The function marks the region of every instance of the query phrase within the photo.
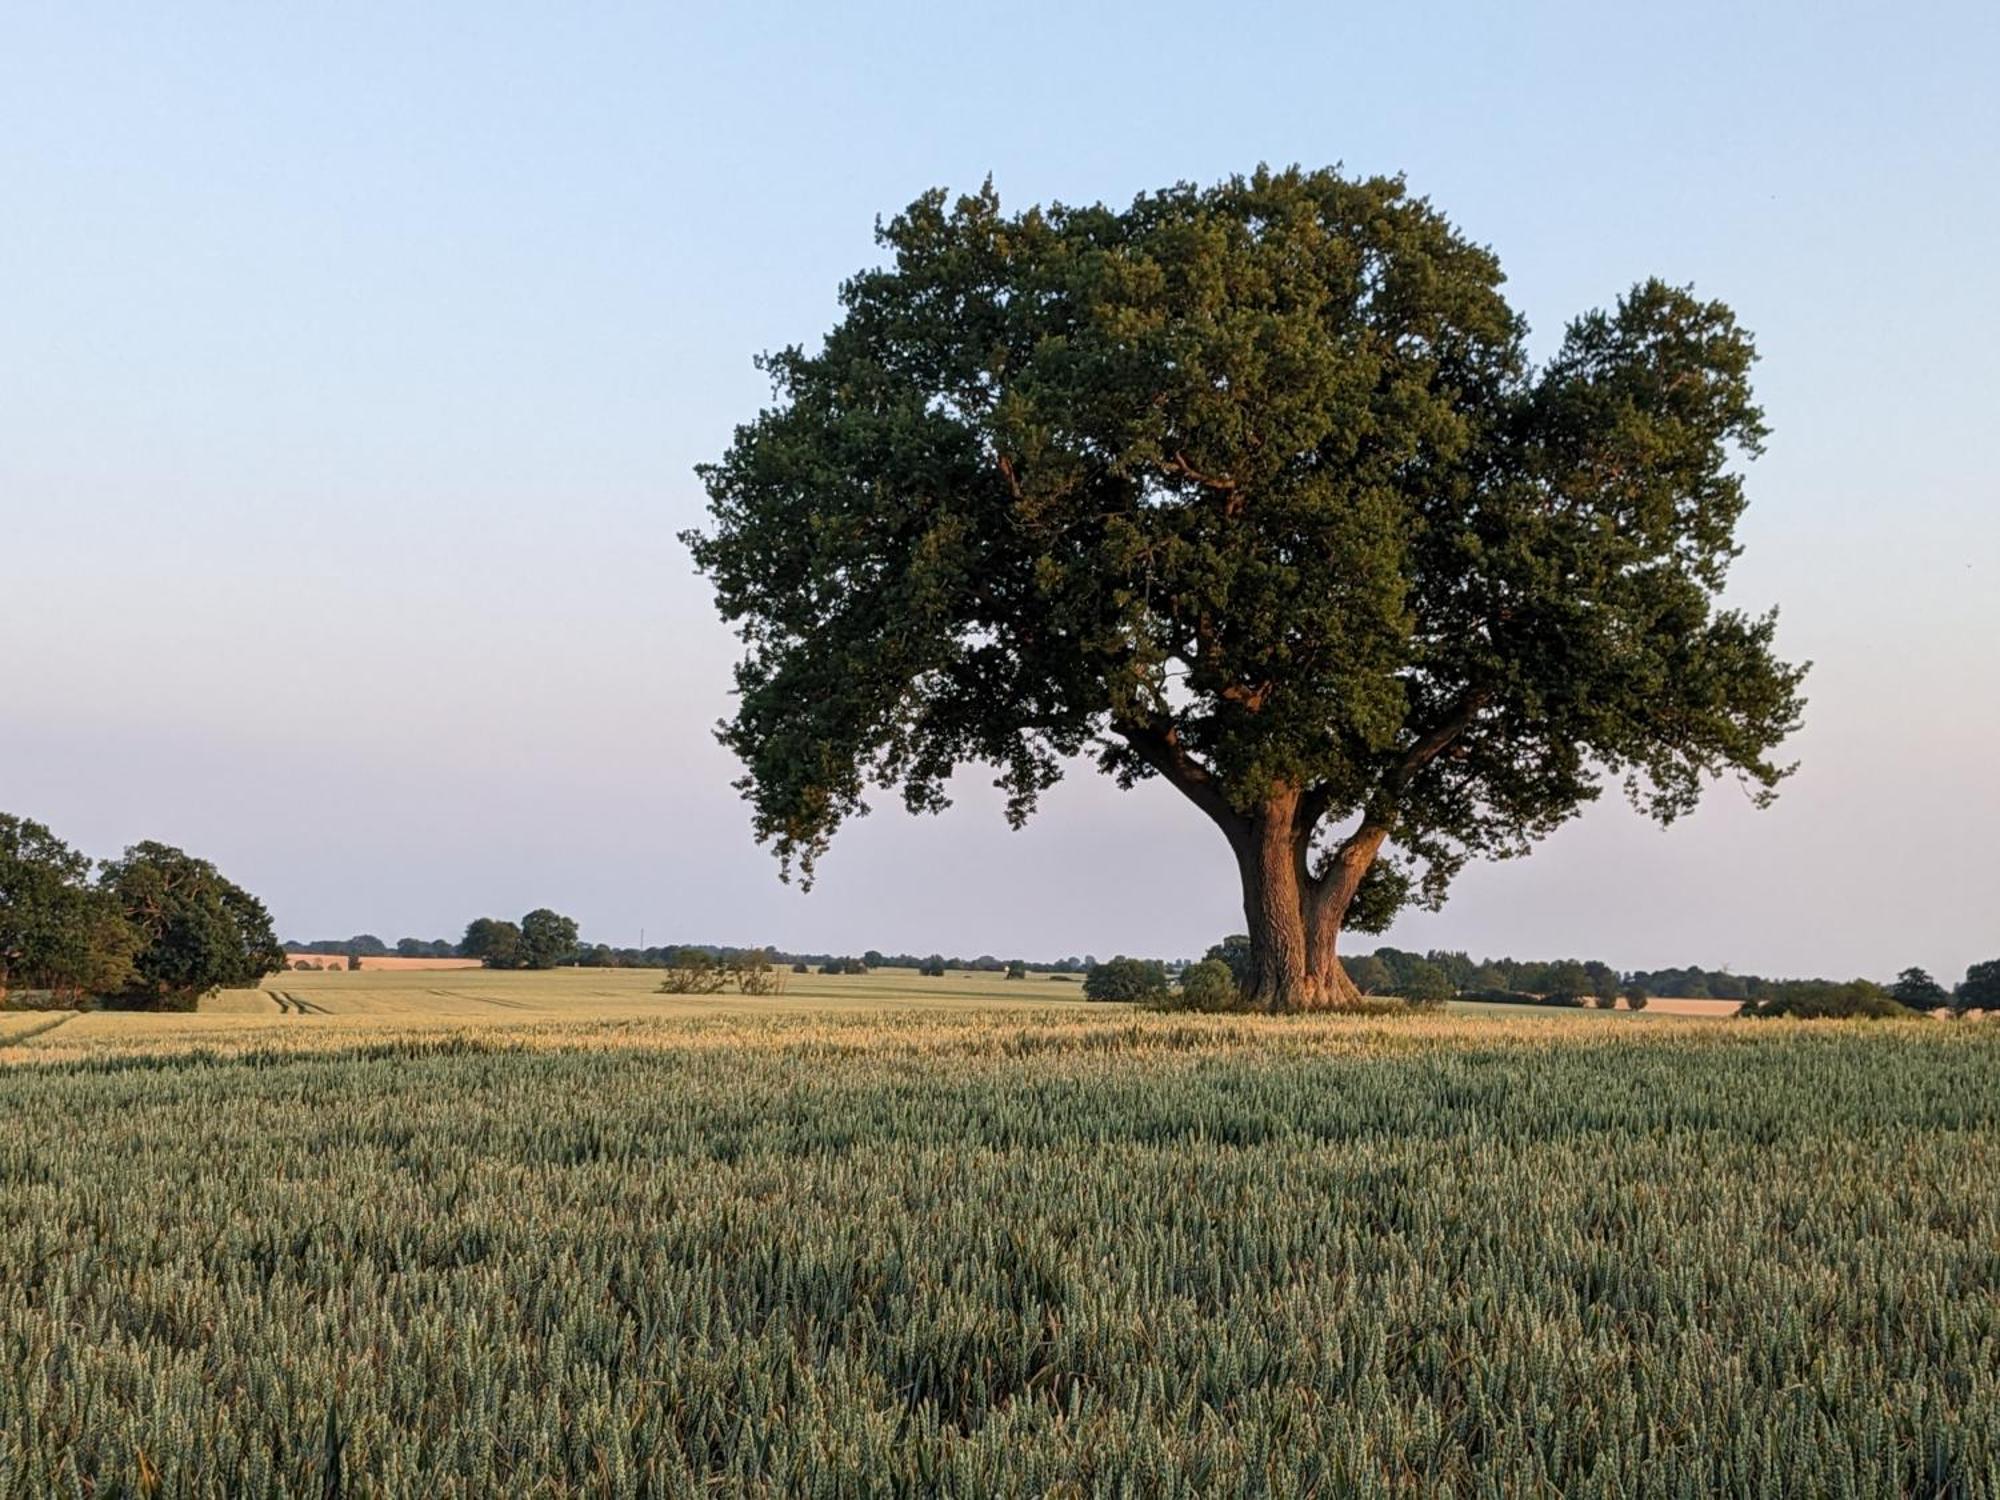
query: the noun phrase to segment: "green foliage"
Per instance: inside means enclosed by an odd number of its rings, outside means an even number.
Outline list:
[[[742,759],[756,834],[805,875],[871,786],[896,790],[912,810],[940,810],[955,766],[994,765],[1018,824],[1071,758],[1091,749],[1122,783],[1165,776],[1244,848],[1277,839],[1308,873],[1300,893],[1247,892],[1289,915],[1377,930],[1408,900],[1436,903],[1468,859],[1518,855],[1614,783],[1662,823],[1690,811],[1709,779],[1730,773],[1766,800],[1786,773],[1772,751],[1800,720],[1802,674],[1773,655],[1774,621],[1718,607],[1745,501],[1739,467],[1765,436],[1749,380],[1754,345],[1727,308],[1655,280],[1574,321],[1548,364],[1533,367],[1496,258],[1396,180],[1261,169],[1250,177],[1141,195],[1126,209],[1056,206],[1007,216],[992,189],[955,201],[930,192],[879,231],[890,262],[843,285],[843,317],[822,343],[769,356],[775,399],[703,473],[711,524],[685,539],[747,645],[726,740]]]
[[[1010,980],[1024,980],[1027,976],[1027,966],[1025,961],[1017,959],[1009,961],[1006,970],[1006,978]]]
[[[945,962],[942,956],[934,954],[919,965],[919,975],[926,977],[944,977],[947,971]]]
[[[1957,986],[1953,998],[1954,1009],[1961,1011],[1974,1009],[1989,1010],[2000,1009],[2000,958],[1970,965],[1964,980]]]
[[[1441,966],[1427,960],[1422,960],[1411,966],[1405,974],[1396,980],[1392,993],[1411,1002],[1432,1005],[1440,1004],[1454,996],[1455,990],[1450,979]]]
[[[38,823],[0,813],[0,1005],[19,1004],[29,993],[60,1005],[75,1005],[86,997],[120,992],[128,986],[139,938],[110,894],[89,884],[92,863]]]
[[[1890,988],[1890,994],[1900,1004],[1910,1009],[1927,1013],[1946,1006],[1951,998],[1941,985],[1936,982],[1928,972],[1918,967],[1904,969]]]
[[[1088,1000],[1156,1004],[1164,1002],[1170,994],[1164,965],[1155,960],[1144,960],[1119,956],[1104,963],[1092,966],[1084,981],[1083,993]]]
[[[661,993],[707,995],[720,993],[729,981],[729,971],[706,951],[698,948],[683,947],[669,951],[660,988]]]
[[[761,996],[781,993],[784,987],[784,971],[778,968],[767,948],[733,951],[726,961],[725,970],[740,994]]]
[[[514,922],[482,916],[469,923],[459,945],[462,956],[481,960],[485,967],[496,969],[511,969],[520,964],[522,933]]]
[[[148,841],[129,847],[121,859],[104,863],[99,881],[138,938],[130,978],[115,999],[134,1008],[192,1009],[201,996],[222,987],[247,987],[284,967],[284,954],[274,934],[268,912],[259,900],[221,875],[214,865],[164,844]]]
[[[1649,996],[1643,987],[1628,987],[1624,992],[1623,997],[1628,1009],[1634,1012],[1643,1011],[1649,1003]]]
[[[2000,1028],[1590,1027],[1587,1045],[1493,1027],[1412,1046],[1407,1026],[1091,1015],[1047,1026],[815,1029],[623,1051],[417,1040],[331,1056],[207,1057],[8,1070],[0,1148],[1,1495],[330,1495],[335,1454],[348,1495],[780,1495],[1987,1496],[2000,1469],[1994,1246],[2000,1243]]]
[[[545,907],[527,913],[520,922],[517,952],[518,966],[529,969],[544,970],[573,959],[578,945],[578,924],[573,920]]]
[[[1791,1017],[1804,1019],[1889,1018],[1912,1015],[1882,985],[1859,979],[1847,982],[1823,981],[1786,981],[1771,998],[1745,1002],[1738,1014],[1761,1017]]]
[[[1395,979],[1387,964],[1372,953],[1341,959],[1351,980],[1361,995],[1386,995],[1394,992]]]
[[[1172,1008],[1203,1012],[1224,1012],[1239,1009],[1242,1004],[1242,992],[1229,966],[1222,959],[1210,957],[1189,966],[1180,976],[1176,992],[1167,1003]]]
[[[1253,983],[1255,971],[1255,961],[1249,936],[1240,934],[1230,936],[1208,949],[1205,958],[1222,962],[1229,970],[1233,981],[1240,990],[1248,990]]]

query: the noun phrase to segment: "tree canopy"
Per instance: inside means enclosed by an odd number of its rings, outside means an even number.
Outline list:
[[[1378,930],[1408,901],[1436,904],[1469,859],[1519,855],[1612,783],[1663,824],[1691,810],[1708,779],[1734,774],[1763,802],[1787,773],[1772,752],[1799,720],[1802,672],[1773,655],[1775,619],[1718,606],[1745,500],[1739,469],[1766,435],[1749,383],[1753,343],[1726,306],[1655,279],[1574,322],[1547,364],[1532,364],[1496,258],[1396,180],[1292,169],[1141,195],[1127,208],[1049,206],[1006,215],[991,187],[962,199],[928,192],[879,231],[889,262],[844,284],[844,315],[818,348],[787,347],[766,359],[776,398],[703,473],[712,521],[686,540],[747,645],[725,741],[742,757],[756,834],[805,877],[871,785],[896,789],[911,810],[940,810],[959,765],[992,765],[1017,825],[1074,756],[1088,752],[1123,784],[1164,777],[1222,828],[1240,867],[1259,1004],[1310,1007],[1353,997],[1334,955],[1341,929]]]
[[[469,923],[459,945],[459,950],[465,957],[479,959],[488,968],[512,968],[519,960],[522,933],[517,924],[506,920],[481,917]]]
[[[108,893],[90,884],[93,863],[39,823],[0,813],[0,1001],[4,1001],[10,986],[43,990],[60,999],[122,991],[132,977],[132,962],[139,940]]]
[[[105,862],[100,880],[140,940],[124,999],[137,1005],[190,1008],[202,994],[221,987],[248,987],[285,965],[264,903],[220,874],[214,864],[158,842],[146,841],[128,848],[120,860]]]
[[[572,919],[547,908],[539,908],[523,916],[519,927],[518,960],[521,966],[530,969],[547,969],[574,957],[578,943],[579,925]]]

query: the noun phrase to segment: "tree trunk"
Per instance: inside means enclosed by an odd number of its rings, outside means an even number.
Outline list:
[[[1283,792],[1274,796],[1233,839],[1241,874],[1253,972],[1246,998],[1255,1008],[1273,1012],[1297,1012],[1348,1008],[1359,1002],[1360,994],[1337,959],[1339,927],[1361,872],[1346,881],[1347,866],[1338,864],[1326,879],[1315,881],[1308,870],[1309,831],[1299,829],[1299,793]]]

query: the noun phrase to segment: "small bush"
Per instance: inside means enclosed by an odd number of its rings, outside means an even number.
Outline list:
[[[1775,995],[1761,1001],[1745,1001],[1736,1014],[1758,1018],[1789,1017],[1804,1019],[1896,1018],[1920,1016],[1898,1002],[1881,986],[1862,979],[1845,983],[1811,980],[1783,982]]]
[[[1224,1012],[1239,1009],[1242,1003],[1241,993],[1230,967],[1221,959],[1209,958],[1192,965],[1181,974],[1178,986],[1164,1002],[1167,1008],[1205,1012]]]
[[[682,949],[671,954],[660,987],[661,993],[708,995],[720,993],[730,976],[709,954],[697,949]]]

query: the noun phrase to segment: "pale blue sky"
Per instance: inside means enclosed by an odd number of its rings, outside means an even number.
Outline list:
[[[1568,317],[1655,273],[1731,302],[1759,338],[1772,448],[1754,470],[1736,596],[1784,606],[1783,649],[1817,661],[1799,774],[1774,812],[1753,816],[1733,786],[1668,835],[1608,800],[1526,861],[1468,874],[1445,913],[1408,918],[1392,936],[1404,945],[1879,977],[1917,961],[1947,977],[2000,950],[2000,464],[1992,437],[2000,371],[2000,25],[1988,6],[929,6],[117,5],[8,2],[0,30],[0,809],[37,816],[97,855],[150,835],[205,853],[268,899],[286,935],[454,935],[471,915],[555,904],[600,939],[766,941],[801,948],[1188,954],[1241,922],[1221,840],[1166,788],[1126,794],[1079,773],[1016,835],[977,776],[944,819],[911,820],[890,804],[842,835],[811,896],[777,885],[710,738],[734,649],[673,535],[700,515],[692,472],[765,397],[753,354],[825,331],[839,279],[874,258],[870,226],[930,185],[971,188],[990,172],[1005,202],[1106,199],[1273,162],[1399,171],[1499,254],[1543,350]]]

